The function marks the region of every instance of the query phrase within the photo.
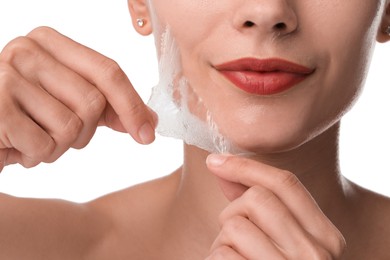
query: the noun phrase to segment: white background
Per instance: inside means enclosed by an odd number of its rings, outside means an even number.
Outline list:
[[[180,141],[159,137],[155,143],[149,146],[138,145],[128,135],[117,133],[105,128],[99,128],[91,142],[84,150],[71,150],[53,164],[42,164],[32,169],[25,169],[18,165],[7,166],[0,175],[0,191],[19,196],[61,198],[80,202],[89,200],[109,192],[124,188],[137,183],[165,175],[180,166],[182,154]],[[136,34],[132,27],[125,0],[70,0],[66,1],[44,0],[16,0],[8,1],[2,0],[0,4],[0,49],[10,40],[20,35],[24,35],[37,26],[44,25],[50,26],[70,37],[116,60],[126,72],[143,99],[147,101],[152,86],[156,84],[158,75],[153,41],[152,37],[142,37]],[[361,185],[390,196],[390,123],[390,45],[379,44],[376,50],[364,93],[355,107],[343,120],[341,139],[341,164],[343,173],[349,178]]]

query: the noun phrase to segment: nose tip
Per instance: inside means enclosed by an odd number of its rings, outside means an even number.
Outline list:
[[[238,30],[256,29],[262,31],[276,33],[279,35],[283,35],[288,34],[296,30],[298,26],[298,20],[295,11],[288,5],[287,0],[275,0],[271,1],[267,0],[260,0],[256,1],[251,1],[251,3],[246,3],[242,4],[241,8],[237,11],[234,23]]]

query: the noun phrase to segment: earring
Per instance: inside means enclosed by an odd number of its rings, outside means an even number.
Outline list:
[[[390,25],[388,26],[387,27],[385,31],[385,33],[387,33],[390,37]]]
[[[145,24],[145,20],[140,18],[137,19],[137,24],[139,27],[143,27]]]

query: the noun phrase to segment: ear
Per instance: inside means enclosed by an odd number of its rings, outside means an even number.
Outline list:
[[[382,20],[377,36],[377,41],[381,43],[383,43],[389,41],[390,41],[390,1],[386,1],[386,7],[383,15]]]
[[[152,30],[152,25],[150,12],[149,8],[147,4],[147,0],[128,0],[128,6],[130,14],[132,19],[132,23],[136,31],[140,34],[145,36],[151,34],[153,29]],[[143,23],[142,26],[139,25],[138,20],[142,19]]]

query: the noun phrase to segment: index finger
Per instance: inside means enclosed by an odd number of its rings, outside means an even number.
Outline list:
[[[311,195],[295,175],[287,171],[278,169],[274,167],[249,159],[235,156],[217,155],[212,154],[208,157],[207,162],[209,169],[219,177],[229,181],[239,183],[248,187],[261,186],[271,191],[285,204],[305,229],[316,237],[320,237],[330,228],[338,232],[334,226],[330,221],[323,213]]]
[[[124,72],[116,62],[93,50],[76,42],[69,38],[48,27],[39,27],[27,35],[34,40],[53,56],[63,64],[76,72],[99,89],[118,116],[123,126],[130,135],[137,141],[141,143],[150,143],[155,139],[154,130],[156,123],[153,116],[135,90],[130,81]]]

